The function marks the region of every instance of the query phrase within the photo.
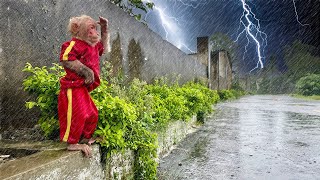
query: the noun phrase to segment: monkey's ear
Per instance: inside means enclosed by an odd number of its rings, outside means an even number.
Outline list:
[[[72,22],[70,31],[74,34],[78,33],[79,31],[79,24],[77,23],[73,23]]]
[[[80,21],[78,17],[74,17],[70,19],[69,26],[69,30],[72,35],[72,36],[76,36],[78,34],[80,27]]]

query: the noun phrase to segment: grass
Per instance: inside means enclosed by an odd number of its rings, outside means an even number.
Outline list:
[[[292,94],[293,97],[305,99],[310,100],[320,100],[320,95],[305,96],[297,94]]]

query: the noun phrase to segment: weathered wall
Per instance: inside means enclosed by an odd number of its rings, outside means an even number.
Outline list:
[[[232,75],[232,71],[230,61],[229,59],[226,51],[220,51],[219,54],[219,89],[230,89],[231,87],[232,81],[231,83]]]
[[[193,57],[188,56],[171,44],[164,40],[141,23],[138,22],[107,0],[5,0],[1,0],[0,5],[0,49],[0,58],[1,62],[0,66],[1,84],[0,88],[1,92],[1,124],[0,129],[5,129],[10,126],[17,127],[24,127],[34,125],[38,117],[38,112],[25,111],[24,102],[31,98],[22,90],[22,81],[27,75],[21,72],[26,62],[30,62],[36,66],[50,65],[58,62],[58,57],[61,44],[70,38],[66,31],[66,26],[70,17],[86,14],[96,19],[101,15],[109,19],[110,27],[111,42],[118,43],[118,47],[112,44],[110,45],[117,50],[126,74],[131,74],[128,61],[130,50],[129,46],[131,41],[135,50],[133,52],[139,54],[140,58],[132,60],[135,62],[139,61],[141,64],[132,72],[137,74],[136,69],[140,70],[139,75],[144,80],[151,81],[154,77],[175,74],[181,74],[181,81],[183,82],[191,79],[197,76],[206,77],[206,67],[197,61]],[[108,59],[115,56],[107,55]]]
[[[198,37],[197,40],[197,60],[199,61],[203,64],[208,65],[208,57],[209,51],[208,47],[209,39],[208,37]]]
[[[4,63],[5,61],[3,55],[2,37],[2,31],[0,31],[0,78],[1,76],[0,81],[0,85],[3,86],[5,81],[4,69],[3,66],[4,68]],[[4,114],[3,110],[2,105],[4,94],[4,90],[1,86],[0,89],[0,131],[1,129],[1,125],[4,118]],[[2,11],[1,4],[0,2],[0,16],[2,15]],[[0,134],[0,140],[2,137],[0,132]],[[0,24],[1,26],[1,21]]]
[[[217,52],[213,52],[211,56],[211,79],[212,89],[220,90],[225,89],[230,89],[232,84],[232,66],[230,60],[226,51],[215,51]]]
[[[209,87],[209,88],[218,90],[225,89],[229,89],[231,88],[232,80],[232,66],[227,51],[222,50],[220,51],[211,52],[211,56],[209,57],[209,38],[207,37],[198,37],[197,40],[197,52],[198,53],[189,55],[190,56],[196,58],[198,62],[202,63],[203,64],[207,67],[209,64],[209,59],[210,57],[210,68],[207,69],[207,77],[210,79],[208,83]]]

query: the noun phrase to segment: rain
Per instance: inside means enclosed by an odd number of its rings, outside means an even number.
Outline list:
[[[164,77],[182,84],[199,77],[207,80],[207,86],[214,90],[233,89],[247,94],[239,98],[220,102],[212,106],[213,112],[206,116],[203,125],[192,127],[193,132],[173,145],[165,155],[161,154],[157,160],[157,179],[318,179],[320,172],[320,155],[319,151],[320,129],[320,0],[141,0],[135,1],[145,6],[132,6],[132,0],[60,1],[2,0],[0,4],[0,73],[1,77],[0,136],[0,168],[5,169],[0,178],[15,178],[14,171],[27,168],[26,161],[37,154],[42,153],[49,157],[42,165],[60,155],[66,147],[59,142],[59,132],[52,133],[48,137],[45,131],[57,125],[57,111],[52,117],[43,113],[48,104],[43,106],[31,87],[32,81],[28,85],[24,85],[30,71],[26,70],[29,62],[33,67],[51,68],[54,63],[58,64],[61,44],[71,39],[66,27],[70,17],[86,14],[98,21],[100,16],[108,19],[109,23],[110,50],[100,57],[101,77],[108,73],[109,63],[113,64],[110,71],[111,76],[118,73],[118,80],[106,80],[118,83],[125,89],[130,89],[128,84],[135,78],[151,83],[157,78]],[[231,68],[220,69],[217,65],[217,78],[212,73],[215,59],[220,52],[225,52]],[[103,156],[96,156],[78,166],[94,165],[88,171],[94,171],[101,161],[107,161]],[[205,62],[200,59],[200,39],[207,39]],[[107,178],[105,174],[96,173],[88,175],[83,172],[76,177],[98,179]],[[117,165],[110,166],[115,179],[125,171]],[[44,88],[49,88],[47,92],[58,95],[59,91],[48,87],[51,82],[42,82]],[[49,173],[57,179],[69,177],[59,175],[63,171],[55,170]],[[92,153],[97,155],[105,147],[93,146]],[[230,86],[219,82],[230,75]],[[5,166],[17,160],[20,165],[15,168]],[[83,156],[66,162],[82,161]],[[57,102],[51,104],[56,111]],[[49,125],[40,123],[48,120]],[[225,75],[221,76],[220,71],[225,71]],[[152,7],[147,7],[148,3],[152,3]],[[100,105],[94,100],[99,110]],[[120,92],[116,97],[122,98]],[[115,88],[112,92],[121,91]],[[60,157],[68,157],[65,153]],[[46,176],[36,176],[40,179]]]

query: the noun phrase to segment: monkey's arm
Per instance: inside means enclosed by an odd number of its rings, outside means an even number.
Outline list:
[[[109,38],[108,27],[108,20],[102,17],[99,17],[99,23],[101,27],[101,41],[104,47],[104,52],[109,52],[110,50],[109,44],[109,40],[110,36]]]
[[[75,61],[61,61],[61,62],[64,67],[69,69],[75,72],[80,76],[84,77],[85,79],[85,84],[92,84],[94,81],[94,74],[92,70],[83,64],[78,60],[73,60]]]

